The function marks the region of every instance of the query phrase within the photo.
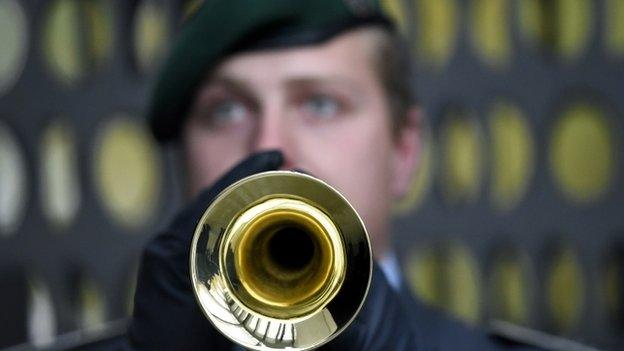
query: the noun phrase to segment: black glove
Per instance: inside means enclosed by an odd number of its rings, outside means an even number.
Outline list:
[[[137,350],[232,350],[232,343],[218,332],[203,314],[195,299],[190,282],[189,267],[189,251],[195,227],[205,210],[218,194],[231,184],[252,174],[277,169],[283,164],[283,156],[278,150],[253,155],[235,167],[211,187],[203,192],[176,217],[169,229],[154,238],[146,247],[142,257],[135,296],[133,316],[128,331],[126,349]],[[417,350],[415,332],[409,328],[397,295],[392,289],[375,263],[371,287],[363,309],[352,324],[337,338],[322,348],[329,350]]]
[[[176,217],[169,229],[155,237],[146,247],[142,255],[135,296],[133,316],[129,328],[126,348],[137,350],[232,350],[232,344],[215,329],[203,314],[195,299],[190,282],[189,267],[189,252],[195,228],[205,210],[218,194],[234,182],[256,173],[279,169],[283,163],[283,155],[276,150],[253,155],[236,166],[211,187],[203,192]]]

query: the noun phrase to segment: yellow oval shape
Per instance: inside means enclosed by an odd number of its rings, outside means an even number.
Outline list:
[[[426,0],[418,0],[416,3],[416,16],[417,36],[416,41],[413,45],[415,56],[427,65],[439,69],[447,65],[453,54],[457,44],[459,21],[460,16],[458,6],[455,0],[438,0],[434,1]]]
[[[584,306],[585,283],[581,267],[576,254],[569,248],[563,248],[554,257],[548,270],[548,275],[546,286],[548,306],[553,325],[559,332],[570,332],[579,324],[582,314]]]
[[[479,321],[481,309],[481,277],[477,261],[468,248],[458,243],[456,243],[450,246],[446,266],[445,275],[448,279],[446,293],[448,297],[447,305],[449,311],[463,320],[472,324],[476,324]]]
[[[9,128],[4,122],[0,120],[0,236],[6,236],[13,235],[18,229],[23,219],[28,191],[28,186],[25,162],[23,152],[18,144],[17,139]]]
[[[407,194],[393,206],[393,213],[399,215],[403,215],[417,209],[423,202],[428,194],[432,184],[434,164],[434,145],[432,135],[429,128],[423,128],[421,136],[421,146],[417,168],[413,176],[410,187]]]
[[[601,199],[609,189],[614,177],[616,159],[614,143],[615,138],[612,134],[614,129],[601,108],[585,103],[577,103],[566,108],[556,122],[553,128],[549,152],[551,173],[555,183],[566,199],[574,203],[583,204],[593,203]]]
[[[113,38],[112,8],[110,2],[99,0],[82,1],[72,0],[55,0],[47,9],[44,20],[42,38],[44,58],[53,74],[59,81],[71,85],[81,81],[93,69],[99,68],[110,58]]]
[[[111,118],[102,128],[96,144],[94,160],[95,184],[101,201],[111,217],[119,224],[129,229],[135,229],[145,224],[153,215],[159,198],[162,170],[159,157],[154,143],[144,127],[127,116],[118,115]]]
[[[547,54],[553,53],[564,62],[573,62],[583,55],[591,38],[593,22],[592,1],[584,0],[553,0],[545,2],[540,0],[524,0],[516,2],[518,6],[518,22],[520,26],[520,32],[524,40],[532,46]]]
[[[88,277],[87,275],[83,275],[80,279],[78,289],[78,325],[79,329],[87,331],[94,331],[99,330],[106,321],[106,312],[105,299],[99,286],[95,283],[93,279]]]
[[[4,0],[0,2],[0,42],[2,45],[2,50],[0,50],[0,95],[10,89],[18,79],[25,65],[29,38],[28,28],[26,16],[18,1],[13,0]]]
[[[624,1],[618,0],[605,0],[604,5],[605,6],[604,11],[605,18],[604,19],[604,35],[607,52],[614,57],[620,57],[624,56]]]
[[[528,259],[524,256],[515,251],[503,250],[495,259],[492,263],[491,272],[489,279],[489,288],[491,294],[490,301],[490,309],[494,318],[525,325],[529,323],[531,304],[531,294],[533,285],[528,268]]]
[[[145,72],[152,72],[161,61],[166,51],[169,39],[169,19],[162,2],[151,0],[144,0],[138,5],[135,15],[133,31],[135,60],[140,71]]]
[[[518,107],[506,102],[497,102],[489,109],[489,120],[491,140],[491,187],[490,196],[494,208],[503,211],[510,211],[520,202],[528,190],[534,170],[534,145],[531,130],[527,120]]]
[[[408,23],[407,14],[403,0],[381,0],[381,4],[382,11],[390,17],[394,22],[398,24],[399,30],[405,34],[408,30]]]
[[[41,173],[41,191],[43,212],[54,228],[61,230],[66,229],[74,219],[78,211],[80,202],[80,178],[78,172],[76,142],[73,132],[67,123],[60,121],[56,121],[46,128],[40,145]]]
[[[476,121],[471,118],[453,113],[447,118],[442,127],[439,140],[441,151],[441,176],[444,196],[448,203],[452,205],[477,201],[481,187],[483,158],[482,149],[482,133]]]
[[[510,22],[511,2],[507,0],[476,0],[472,2],[471,16],[472,22],[471,38],[476,52],[483,62],[492,68],[501,68],[507,66],[512,55],[512,48],[509,24]]]
[[[480,318],[481,308],[481,279],[478,264],[468,248],[456,243],[437,247],[428,247],[417,248],[409,257],[406,264],[406,270],[408,281],[413,291],[427,303],[443,309],[469,323],[476,324]]]
[[[440,253],[435,246],[426,245],[421,247],[415,247],[407,257],[405,266],[407,282],[410,286],[412,291],[426,303],[433,306],[441,307],[443,304],[443,298],[441,290],[441,282],[442,262]]]

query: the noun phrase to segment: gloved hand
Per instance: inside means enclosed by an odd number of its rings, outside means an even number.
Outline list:
[[[278,150],[252,155],[235,167],[212,186],[203,192],[177,216],[169,228],[154,238],[146,247],[142,257],[134,303],[134,309],[125,348],[131,350],[233,350],[233,344],[218,332],[203,314],[195,299],[190,282],[189,267],[189,251],[195,227],[205,210],[218,194],[234,182],[256,173],[279,169],[283,163],[283,156]],[[416,335],[406,320],[397,295],[375,263],[373,273],[372,282],[367,299],[361,311],[354,321],[342,334],[321,349],[329,350],[416,350]]]
[[[195,228],[205,210],[218,194],[233,183],[245,177],[265,171],[276,170],[283,164],[283,155],[278,151],[268,151],[251,156],[236,166],[211,187],[203,192],[175,218],[171,226],[148,243],[142,255],[135,296],[133,316],[129,327],[126,348],[137,350],[232,350],[232,344],[215,329],[203,314],[195,299],[190,282],[189,267],[189,252]]]

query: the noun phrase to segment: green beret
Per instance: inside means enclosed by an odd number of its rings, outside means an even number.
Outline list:
[[[381,24],[392,28],[391,22],[382,14],[379,4],[373,0],[206,0],[191,13],[187,17],[157,79],[151,98],[147,116],[152,132],[158,141],[165,142],[174,139],[178,136],[189,107],[200,84],[208,72],[223,58],[236,52],[266,48],[274,48],[319,43],[349,29],[362,25]]]

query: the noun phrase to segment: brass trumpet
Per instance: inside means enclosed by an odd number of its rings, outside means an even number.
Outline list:
[[[353,320],[361,308],[368,292],[372,270],[371,248],[367,232],[361,219],[353,208],[340,193],[322,181],[311,176],[291,171],[271,171],[250,176],[235,183],[222,192],[205,212],[195,230],[190,253],[190,272],[195,296],[204,314],[221,333],[243,347],[256,350],[279,349],[306,350],[321,346],[341,333]]]

